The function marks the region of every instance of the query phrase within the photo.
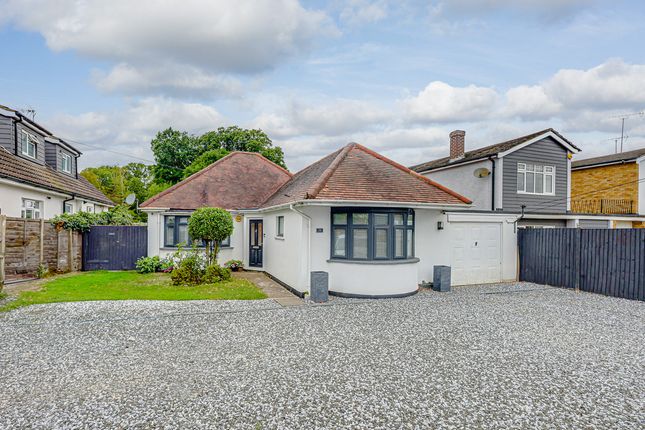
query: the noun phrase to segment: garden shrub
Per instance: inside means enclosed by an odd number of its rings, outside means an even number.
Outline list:
[[[233,233],[233,220],[231,214],[222,208],[204,207],[198,209],[192,213],[188,220],[188,228],[189,236],[194,240],[201,240],[205,242],[208,261],[209,264],[216,262],[221,242],[223,241]],[[213,252],[211,252],[211,243],[213,246]]]
[[[173,269],[171,273],[171,279],[174,285],[194,285],[202,283],[207,267],[205,255],[194,246],[190,251],[183,253],[177,251],[173,257]]]
[[[231,272],[228,268],[220,266],[215,262],[207,267],[203,279],[203,283],[215,283],[223,281],[227,281],[231,279]]]
[[[116,206],[108,211],[99,213],[84,212],[82,211],[74,213],[64,213],[53,217],[50,221],[57,229],[71,230],[81,232],[86,232],[90,230],[91,226],[96,225],[130,225],[134,224],[134,217],[125,206]]]
[[[139,258],[136,262],[136,268],[139,273],[153,273],[161,270],[162,261],[159,256],[154,256],[150,257],[143,257]]]

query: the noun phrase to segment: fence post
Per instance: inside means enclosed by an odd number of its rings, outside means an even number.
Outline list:
[[[6,241],[6,215],[0,215],[0,289],[1,289],[5,279],[5,263]]]
[[[69,229],[68,232],[68,263],[69,271],[72,272],[73,270],[73,260],[72,262],[73,254],[73,230]]]
[[[40,221],[40,250],[39,248],[40,253],[39,264],[43,266],[44,260],[44,219],[41,218]]]

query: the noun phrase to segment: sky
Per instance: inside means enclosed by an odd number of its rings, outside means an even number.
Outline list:
[[[198,134],[228,125],[263,129],[285,152],[287,167],[294,172],[351,141],[359,142],[403,164],[412,165],[448,155],[448,133],[455,129],[465,129],[467,151],[550,127],[554,128],[582,149],[577,159],[612,153],[621,130],[621,115],[637,113],[626,118],[624,151],[645,146],[645,105],[645,1],[545,0],[457,0],[445,1],[335,0],[327,1],[269,0],[142,0],[80,1],[0,0],[0,39],[1,45],[0,104],[19,110],[35,109],[35,120],[82,151],[80,167],[153,160],[149,145],[156,132],[169,127]]]

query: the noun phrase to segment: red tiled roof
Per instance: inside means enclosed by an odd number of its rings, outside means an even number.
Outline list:
[[[92,201],[109,205],[115,205],[112,201],[83,177],[79,175],[78,178],[56,171],[47,165],[43,165],[26,160],[10,153],[3,148],[0,148],[0,177],[41,188],[66,194],[72,194]]]
[[[163,208],[192,210],[202,207],[220,207],[228,210],[257,208],[282,185],[290,179],[292,175],[288,171],[266,159],[258,153],[244,152],[233,152],[219,160],[144,202],[139,207],[146,208]]]
[[[262,206],[269,207],[296,201],[311,199],[324,200],[379,201],[410,203],[465,204],[472,203],[469,199],[357,143],[351,143],[299,172],[288,182],[275,192]]]

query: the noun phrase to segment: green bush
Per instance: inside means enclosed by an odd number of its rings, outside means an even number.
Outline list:
[[[150,257],[143,257],[139,258],[136,262],[136,268],[139,273],[153,273],[161,270],[162,262],[159,256],[154,256]]]
[[[61,229],[83,232],[88,232],[93,225],[130,225],[134,224],[134,218],[131,212],[124,206],[116,206],[108,211],[99,213],[84,212],[82,211],[75,213],[64,213],[53,217],[50,221],[56,228]]]
[[[231,270],[225,267],[219,266],[216,262],[207,267],[203,279],[203,283],[215,283],[223,281],[227,281],[231,279]]]
[[[194,246],[189,252],[181,254],[177,253],[175,256],[175,264],[171,273],[171,279],[174,285],[193,285],[202,284],[207,265],[205,255]]]

